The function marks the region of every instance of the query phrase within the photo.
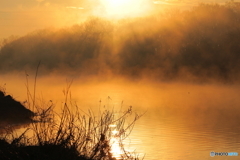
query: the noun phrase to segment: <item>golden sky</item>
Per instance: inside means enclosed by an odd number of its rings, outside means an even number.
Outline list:
[[[227,1],[225,0],[159,0],[94,0],[30,0],[0,0],[0,39],[6,38],[12,35],[18,35],[20,36],[38,29],[41,29],[51,27],[59,27],[70,26],[74,24],[79,23],[85,19],[90,16],[97,16],[114,18],[118,18],[136,16],[141,16],[150,13],[153,9],[157,10],[167,6],[176,6],[177,8],[181,8],[184,6],[192,6],[202,2],[213,3],[222,3]]]

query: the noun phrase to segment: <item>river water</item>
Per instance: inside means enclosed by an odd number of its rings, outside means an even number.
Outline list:
[[[122,103],[124,107],[133,106],[133,110],[140,114],[145,113],[137,122],[129,139],[130,144],[125,146],[128,150],[134,150],[147,160],[178,160],[227,159],[233,160],[239,158],[238,156],[232,157],[228,156],[210,157],[210,151],[221,152],[236,152],[240,153],[240,128],[239,124],[240,116],[240,97],[240,86],[236,85],[206,84],[163,83],[155,83],[146,81],[136,82],[126,82],[122,80],[108,82],[86,81],[74,80],[71,89],[72,100],[76,102],[81,109],[98,109],[101,99],[101,106],[107,105],[111,107],[118,108]],[[58,106],[62,101],[62,93],[65,83],[65,79],[60,80],[56,80],[49,78],[39,79],[37,87],[37,96],[42,96],[46,101],[51,100]],[[24,80],[19,80],[16,84],[16,79],[10,78],[6,84],[7,92],[12,94],[16,98],[23,101],[26,96],[24,95],[25,91]],[[2,78],[1,80],[2,84],[6,79]]]
[[[126,106],[131,104],[135,110],[141,113],[146,112],[142,118],[137,123],[130,138],[131,144],[130,148],[134,149],[142,155],[145,154],[145,159],[157,160],[161,159],[166,160],[180,160],[184,159],[188,160],[197,159],[213,159],[210,156],[210,151],[221,152],[240,152],[240,137],[239,135],[240,127],[238,123],[240,119],[239,110],[240,101],[239,100],[239,87],[235,86],[203,85],[169,84],[156,84],[154,85],[141,83],[131,87],[127,85],[123,86],[114,85],[104,86],[102,90],[104,94],[109,93],[115,106],[120,105],[121,100],[119,97],[126,99]],[[220,157],[215,157],[214,159],[237,159],[240,157],[229,157],[224,156]]]

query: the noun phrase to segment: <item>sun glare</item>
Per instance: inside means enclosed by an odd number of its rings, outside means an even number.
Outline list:
[[[109,5],[110,6],[115,8],[125,6],[123,5],[127,5],[128,0],[107,0]]]
[[[142,15],[147,12],[147,10],[149,7],[149,1],[145,0],[101,0],[101,2],[104,7],[104,9],[107,15],[109,16],[113,16],[117,18],[125,17],[129,17]]]
[[[115,156],[115,158],[120,160],[122,156],[120,155],[124,154],[119,144],[119,139],[117,138],[112,137],[110,142],[111,144],[111,152],[113,156],[114,158]]]

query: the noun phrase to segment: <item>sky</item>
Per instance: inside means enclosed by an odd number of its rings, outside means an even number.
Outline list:
[[[53,28],[59,28],[73,25],[74,24],[80,23],[89,17],[94,16],[105,16],[114,17],[135,16],[140,16],[149,13],[154,9],[158,10],[164,7],[169,6],[174,6],[178,8],[182,8],[188,6],[193,6],[199,3],[223,3],[227,0],[194,0],[196,1],[188,0],[132,0],[130,5],[126,0],[126,4],[121,6],[117,0],[112,0],[112,2],[107,0],[67,0],[69,1],[61,0],[0,0],[0,39],[7,38],[11,36],[21,36],[39,29],[55,27]]]

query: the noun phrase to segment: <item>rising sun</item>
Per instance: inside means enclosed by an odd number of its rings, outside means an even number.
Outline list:
[[[145,11],[146,13],[148,8],[149,10],[149,3],[145,3],[149,0],[101,0],[101,2],[104,7],[106,13],[111,16],[118,17],[126,17],[136,16],[141,14],[142,15]]]

